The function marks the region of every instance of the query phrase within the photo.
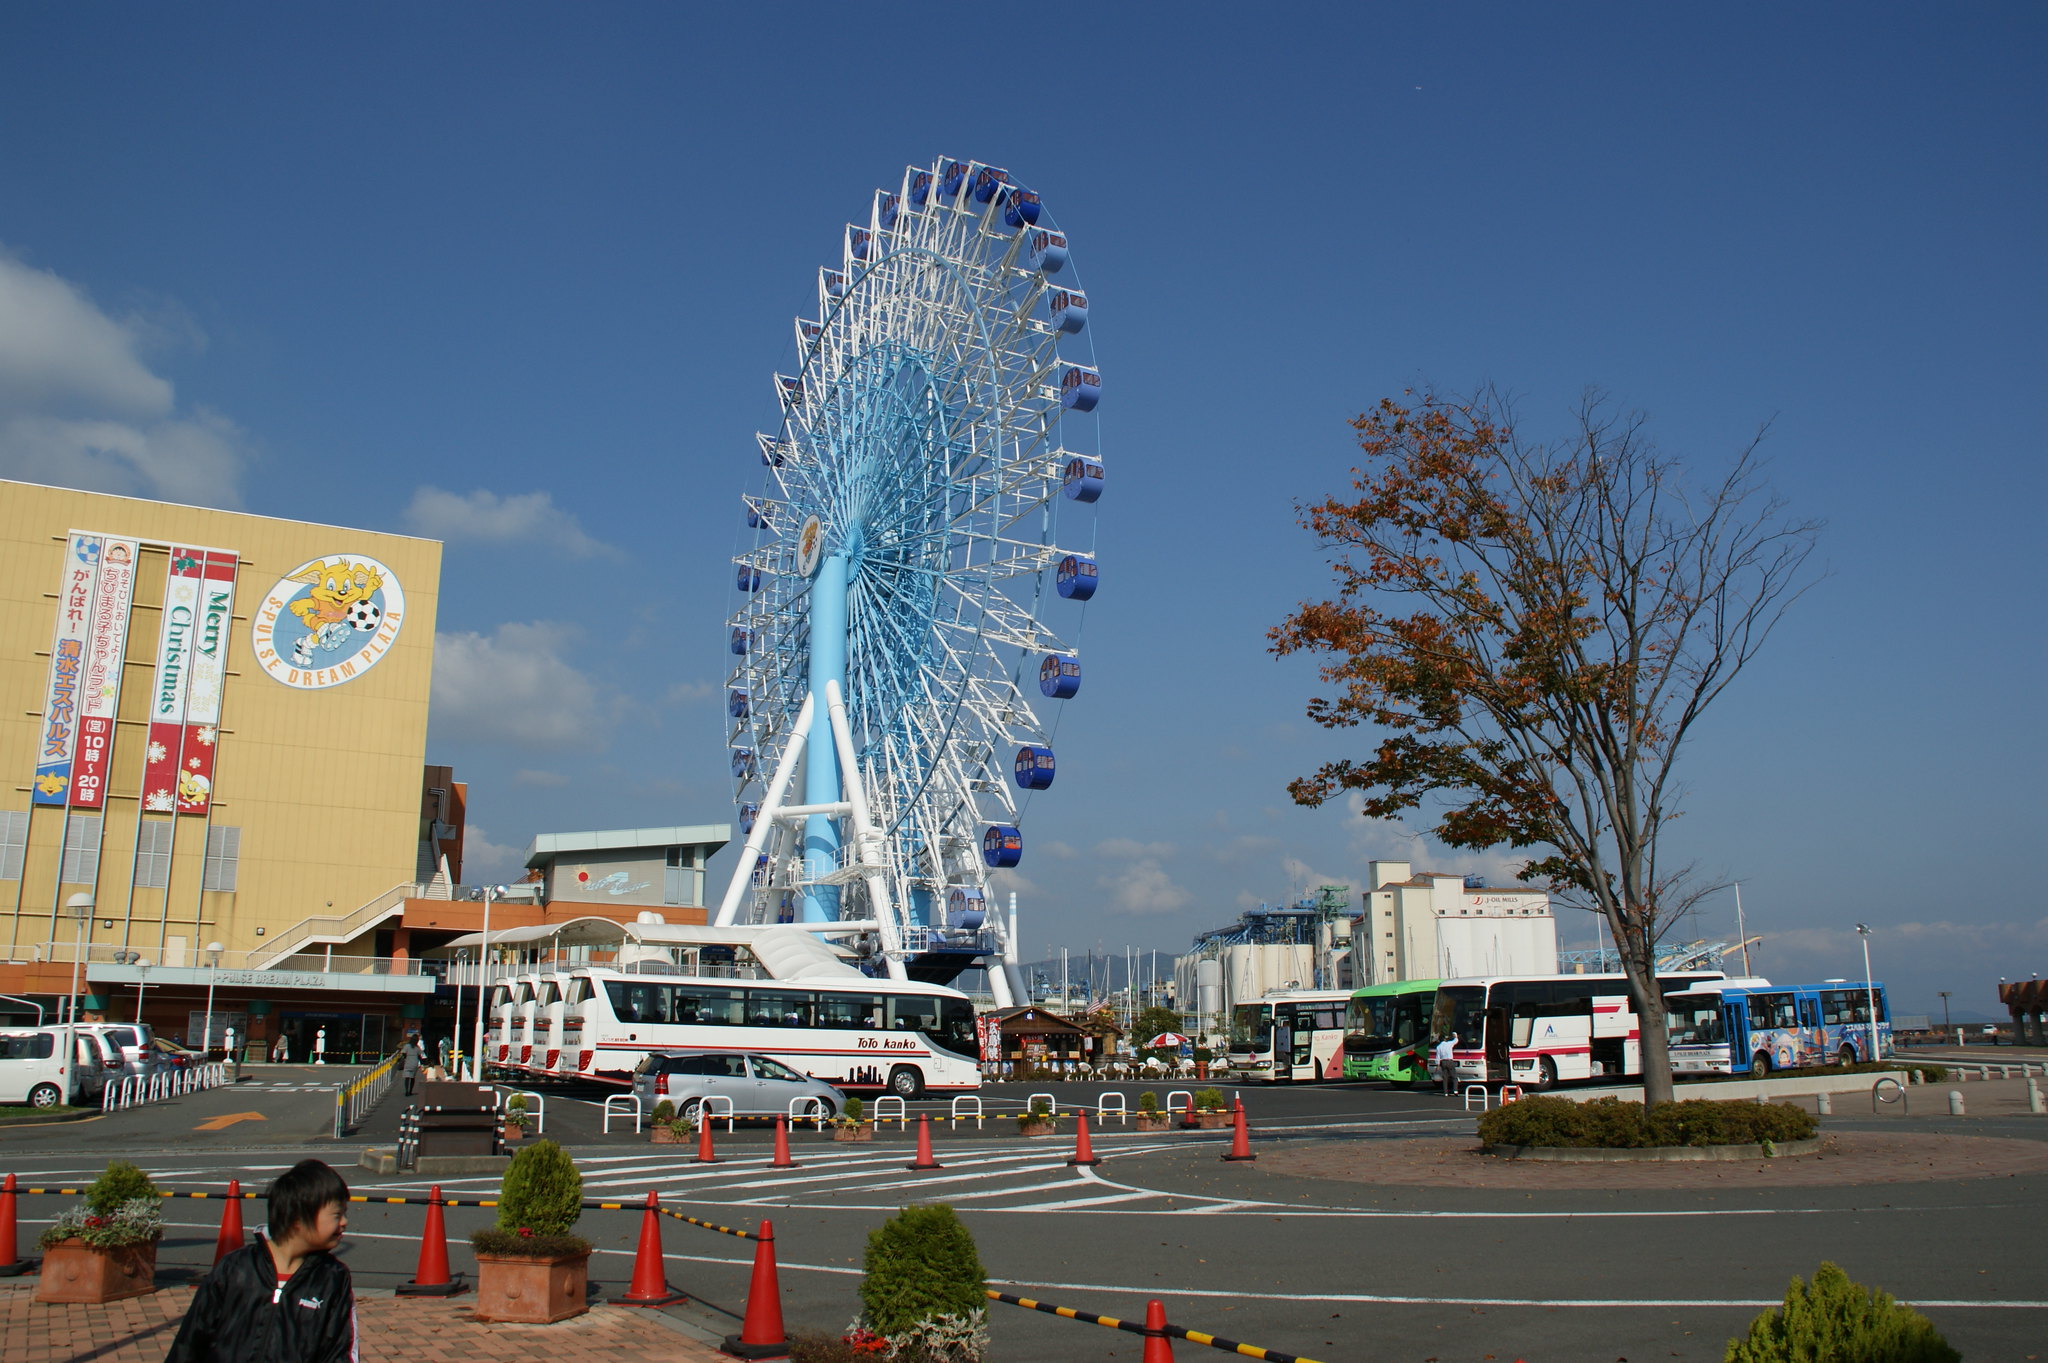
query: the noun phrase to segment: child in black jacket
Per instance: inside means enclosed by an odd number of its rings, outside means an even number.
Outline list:
[[[309,1158],[278,1178],[268,1189],[268,1235],[222,1259],[201,1284],[165,1363],[359,1363],[351,1274],[333,1255],[346,1226],[347,1185],[329,1165]]]

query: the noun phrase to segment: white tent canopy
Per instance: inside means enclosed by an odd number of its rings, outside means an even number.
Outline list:
[[[562,947],[613,945],[623,948],[629,941],[651,947],[680,946],[743,946],[749,949],[773,978],[865,977],[813,932],[787,926],[711,927],[702,925],[637,922],[624,924],[598,917],[582,917],[558,923],[493,930],[489,935],[490,946],[505,947],[548,942]],[[454,939],[427,953],[436,955],[483,944],[483,933],[471,933]]]

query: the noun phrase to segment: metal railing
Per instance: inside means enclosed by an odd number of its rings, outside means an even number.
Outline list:
[[[332,1134],[337,1140],[344,1137],[360,1126],[361,1120],[382,1098],[388,1090],[395,1071],[397,1056],[395,1052],[365,1074],[345,1084],[337,1091]]]
[[[145,1075],[127,1075],[106,1084],[101,1093],[101,1111],[112,1112],[192,1092],[224,1086],[229,1082],[228,1066],[221,1062],[210,1062],[178,1069],[157,1070]]]

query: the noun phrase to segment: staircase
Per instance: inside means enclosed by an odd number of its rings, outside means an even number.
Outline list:
[[[446,881],[441,879],[439,896],[430,896],[422,892],[429,888],[416,882],[401,883],[347,914],[308,917],[267,942],[260,952],[251,951],[252,969],[266,969],[315,944],[337,945],[353,940],[363,932],[401,913],[407,898],[449,897]]]

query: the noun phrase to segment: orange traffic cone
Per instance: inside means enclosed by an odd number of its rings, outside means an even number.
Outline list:
[[[613,1304],[658,1307],[686,1299],[686,1294],[671,1290],[665,1279],[664,1258],[658,1219],[658,1200],[655,1190],[648,1190],[631,1283],[626,1294],[609,1298]]]
[[[915,1161],[904,1167],[910,1170],[930,1170],[944,1167],[934,1159],[931,1141],[929,1114],[920,1114],[920,1123]]]
[[[1241,1097],[1234,1099],[1234,1134],[1231,1150],[1221,1158],[1226,1161],[1238,1162],[1255,1160],[1256,1156],[1250,1151],[1247,1118]]]
[[[0,1277],[19,1276],[33,1266],[32,1262],[19,1259],[17,1255],[17,1199],[16,1176],[9,1172],[0,1188]]]
[[[451,1275],[449,1270],[442,1193],[439,1185],[433,1185],[430,1190],[420,1254],[414,1279],[395,1287],[396,1295],[443,1296],[457,1295],[467,1289],[460,1275]]]
[[[778,1168],[794,1168],[800,1166],[792,1159],[789,1148],[787,1120],[786,1115],[778,1114],[775,1119],[774,1151],[769,1167]]]
[[[1157,1300],[1149,1300],[1146,1305],[1145,1326],[1145,1341],[1141,1363],[1173,1363],[1171,1339],[1166,1330],[1166,1319],[1162,1303]]]
[[[217,1238],[214,1262],[218,1263],[221,1259],[243,1247],[245,1239],[241,1205],[242,1197],[241,1186],[237,1178],[229,1183],[223,1215]]]
[[[727,1335],[723,1342],[722,1351],[733,1356],[749,1359],[780,1358],[787,1356],[788,1348],[783,1319],[771,1221],[763,1220],[756,1235],[757,1244],[742,1330],[738,1336]]]
[[[1075,1154],[1066,1163],[1071,1166],[1090,1166],[1101,1164],[1101,1160],[1093,1155],[1086,1110],[1078,1112],[1078,1119]]]
[[[1183,1118],[1179,1125],[1181,1129],[1199,1129],[1200,1124],[1196,1121],[1193,1098],[1191,1094],[1184,1100]]]
[[[698,1110],[699,1130],[698,1152],[694,1163],[711,1163],[722,1162],[715,1158],[710,1115],[701,1105]]]

